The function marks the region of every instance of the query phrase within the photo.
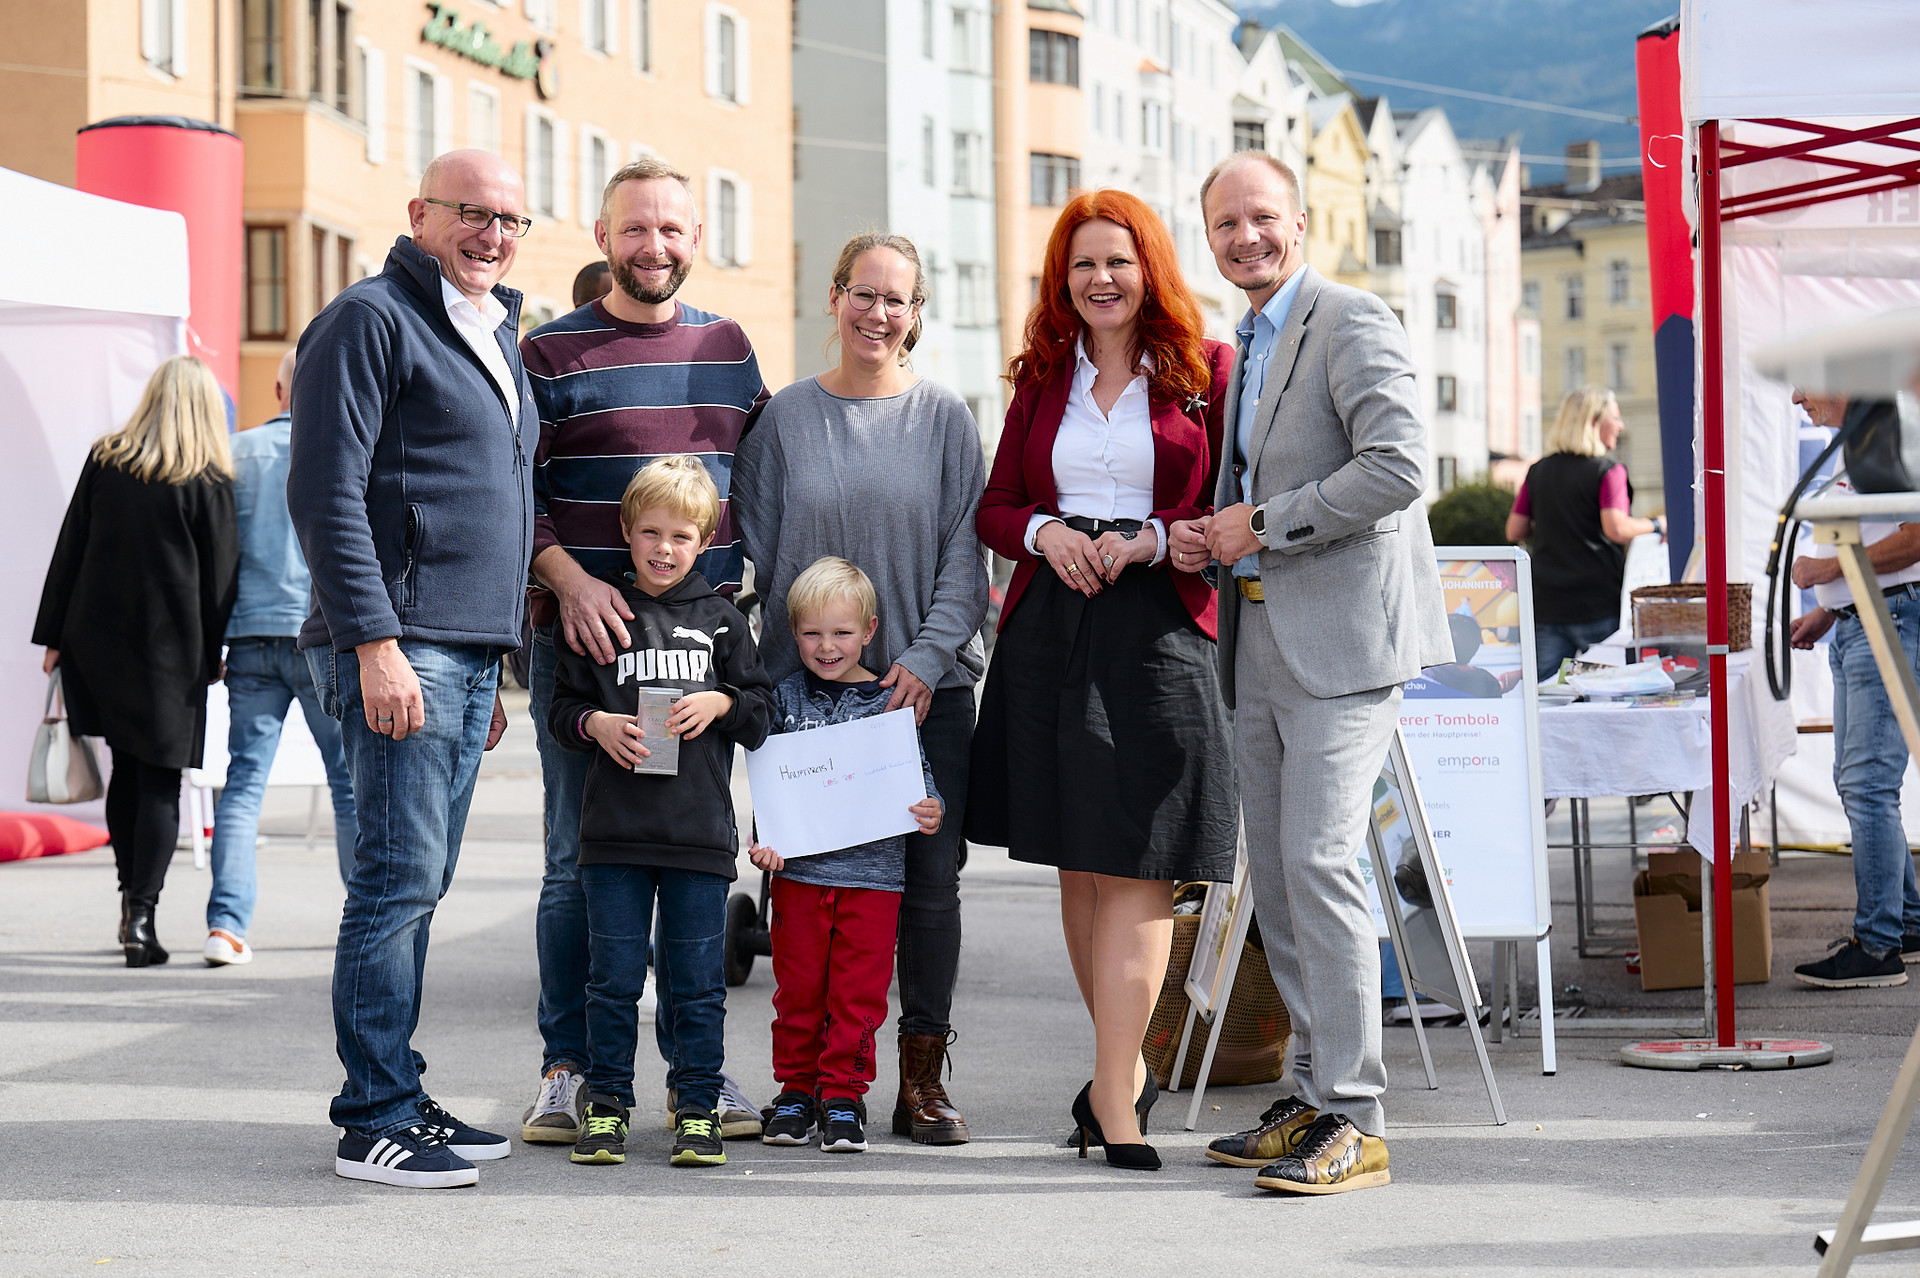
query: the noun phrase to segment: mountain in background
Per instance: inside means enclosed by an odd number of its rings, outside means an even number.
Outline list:
[[[1597,137],[1604,160],[1631,161],[1638,155],[1637,133],[1631,126],[1427,93],[1358,78],[1352,73],[1365,73],[1636,117],[1635,39],[1644,28],[1677,12],[1678,0],[1384,0],[1359,4],[1320,0],[1268,0],[1238,5],[1243,16],[1288,27],[1344,75],[1363,96],[1385,94],[1395,112],[1443,105],[1458,137],[1493,138],[1519,131],[1524,154],[1559,157],[1569,142]],[[1538,184],[1561,180],[1564,165],[1533,160],[1531,182]],[[1624,172],[1631,164],[1607,163],[1606,173]]]

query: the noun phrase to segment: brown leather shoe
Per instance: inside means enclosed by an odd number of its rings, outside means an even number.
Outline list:
[[[1304,1131],[1319,1114],[1295,1097],[1285,1097],[1271,1105],[1253,1128],[1210,1141],[1206,1153],[1208,1159],[1231,1166],[1259,1168],[1294,1152]]]
[[[916,1143],[942,1145],[967,1143],[970,1136],[964,1119],[951,1102],[941,1081],[941,1066],[947,1059],[947,1048],[952,1035],[899,1035],[900,1087],[891,1127],[896,1135],[908,1136]]]
[[[1387,1185],[1391,1181],[1387,1148],[1381,1139],[1362,1134],[1340,1113],[1324,1113],[1303,1132],[1294,1152],[1261,1169],[1254,1180],[1257,1187],[1285,1193],[1325,1195]]]

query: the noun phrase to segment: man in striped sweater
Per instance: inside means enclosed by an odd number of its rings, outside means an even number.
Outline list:
[[[543,1058],[538,1094],[522,1118],[525,1141],[573,1144],[580,1137],[586,1045],[587,919],[578,868],[578,830],[588,758],[561,749],[547,730],[559,644],[604,665],[627,643],[631,612],[609,577],[631,568],[631,552],[619,525],[620,498],[635,471],[662,454],[694,454],[708,467],[723,499],[715,537],[694,568],[724,596],[739,590],[744,560],[728,501],[734,451],[769,397],[750,342],[735,321],[675,301],[699,247],[701,229],[689,180],[662,161],[648,157],[617,170],[605,190],[595,234],[615,281],[611,293],[533,331],[520,344],[541,420],[535,464],[531,700],[545,788],[546,866],[536,920]],[[727,1135],[758,1135],[758,1115],[739,1097],[722,1096],[723,1120],[732,1119]],[[670,1038],[657,1031],[672,1091]]]

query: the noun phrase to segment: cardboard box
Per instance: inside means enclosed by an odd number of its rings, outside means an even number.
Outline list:
[[[1636,874],[1634,882],[1634,909],[1639,944],[1642,987],[1645,991],[1700,988],[1704,983],[1703,932],[1700,899],[1705,862],[1693,851],[1649,854],[1649,869]],[[1768,891],[1770,868],[1764,851],[1734,854],[1732,911],[1735,984],[1766,983],[1769,979],[1772,951]]]

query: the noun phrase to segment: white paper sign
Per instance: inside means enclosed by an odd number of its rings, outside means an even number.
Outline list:
[[[927,798],[912,710],[908,707],[848,723],[771,736],[761,748],[745,754],[759,842],[789,859],[824,853],[918,830],[910,806]]]

